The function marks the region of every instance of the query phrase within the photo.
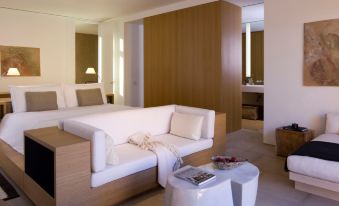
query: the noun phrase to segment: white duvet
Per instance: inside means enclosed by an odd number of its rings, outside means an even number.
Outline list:
[[[68,108],[60,110],[47,111],[39,112],[33,112],[11,113],[6,115],[2,120],[0,126],[0,138],[3,140],[17,151],[22,154],[24,154],[24,131],[27,130],[41,128],[45,127],[58,126],[59,120],[80,116],[97,113],[102,113],[116,111],[132,109],[132,107],[117,105],[107,104],[104,105]]]
[[[333,182],[339,183],[339,162],[329,161],[311,157],[294,155],[288,157],[287,162],[288,169],[293,172],[304,175],[316,178]],[[339,135],[331,134],[323,134],[311,141],[318,141],[329,142],[339,144]]]

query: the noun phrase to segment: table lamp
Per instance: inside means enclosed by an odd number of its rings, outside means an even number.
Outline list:
[[[20,76],[20,73],[17,68],[9,68],[6,75],[9,76]]]

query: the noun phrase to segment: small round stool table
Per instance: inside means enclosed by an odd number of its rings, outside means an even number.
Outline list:
[[[248,162],[240,166],[229,170],[221,170],[215,169],[213,163],[206,164],[199,167],[199,168],[204,169],[208,172],[215,174],[217,176],[231,179],[231,184],[232,192],[233,196],[234,206],[255,206],[258,184],[258,180],[260,172],[258,168],[254,165]]]
[[[216,175],[216,179],[209,182],[200,186],[197,186],[184,180],[177,178],[173,174],[168,177],[168,181],[166,186],[165,199],[165,206],[227,206],[233,206],[233,200],[231,186],[231,180],[220,175]],[[186,168],[187,167],[182,167],[179,171]]]

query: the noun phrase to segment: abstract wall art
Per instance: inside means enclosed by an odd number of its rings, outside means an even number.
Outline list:
[[[333,20],[327,20],[309,23],[304,23],[304,86],[339,86],[339,19],[335,19]]]
[[[9,46],[0,46],[0,60],[1,62],[0,66],[1,76],[7,76],[7,72],[9,68],[13,68],[11,67],[17,68],[20,73],[20,76],[40,76],[40,49],[38,48],[23,47]]]

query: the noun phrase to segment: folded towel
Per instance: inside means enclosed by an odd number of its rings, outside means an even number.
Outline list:
[[[154,140],[150,134],[146,133],[138,133],[134,135],[133,135],[129,138],[128,142],[136,145],[142,149],[147,150],[149,150],[155,153],[157,157],[158,163],[158,180],[159,184],[163,187],[166,187],[167,179],[170,174],[174,171],[180,168],[181,164],[183,163],[182,159],[180,155],[174,146],[174,145],[167,144],[160,141]]]

